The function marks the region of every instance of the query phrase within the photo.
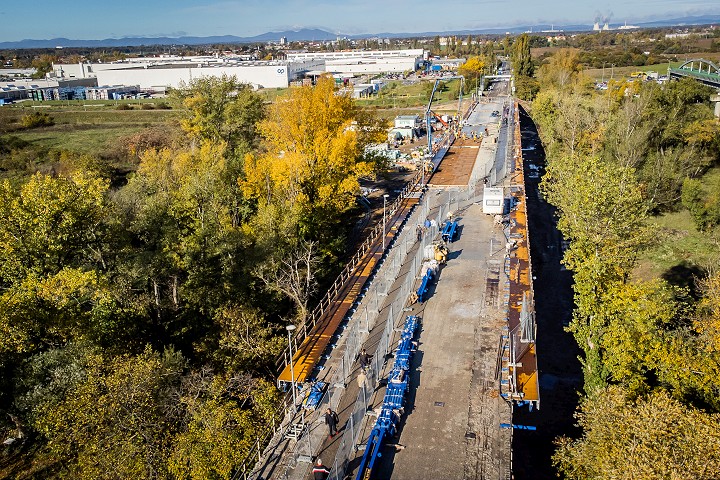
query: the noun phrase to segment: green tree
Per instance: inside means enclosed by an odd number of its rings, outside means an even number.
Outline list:
[[[227,301],[229,292],[242,286],[239,282],[246,257],[236,253],[248,241],[241,225],[244,214],[239,208],[234,193],[238,178],[228,173],[228,164],[233,162],[225,157],[225,144],[205,142],[192,151],[162,150],[145,152],[138,170],[118,196],[117,200],[127,224],[126,226],[141,247],[127,258],[129,283],[146,291],[146,297],[157,321],[169,326],[181,318],[185,318],[184,325],[178,328],[191,338],[192,327],[204,322],[208,325],[213,311]]]
[[[720,415],[707,413],[685,406],[661,390],[637,399],[630,398],[618,387],[612,387],[595,394],[583,401],[580,412],[576,416],[579,425],[584,431],[582,438],[574,441],[567,438],[560,439],[553,461],[565,478],[581,480],[604,479],[704,479],[708,480],[720,477]]]
[[[548,201],[557,207],[559,212],[558,228],[566,238],[572,241],[570,248],[566,251],[563,261],[574,273],[574,283],[576,307],[571,328],[580,346],[585,352],[584,362],[586,378],[586,389],[592,390],[608,382],[600,345],[603,330],[607,325],[602,303],[597,300],[614,284],[626,281],[636,262],[639,251],[652,240],[652,229],[648,227],[647,221],[649,210],[641,185],[636,180],[634,170],[604,162],[596,156],[565,156],[550,162],[542,183],[542,187]]]
[[[105,221],[108,210],[105,200],[106,181],[78,176],[71,178],[46,176],[37,173],[17,191],[6,181],[0,185],[0,214],[5,219],[0,224],[0,284],[3,288],[0,294],[0,328],[5,340],[2,344],[2,350],[26,352],[90,335],[96,338],[117,327],[116,321],[123,317],[117,309],[118,301],[104,275],[98,272],[106,266],[107,228]]]
[[[200,372],[185,378],[181,401],[186,413],[183,431],[174,438],[173,450],[169,458],[169,471],[177,478],[205,479],[209,478],[230,479],[246,459],[259,435],[263,435],[271,426],[275,416],[278,397],[277,389],[269,382],[253,379],[246,375],[224,376],[214,376]]]
[[[223,142],[227,145],[229,154],[235,154],[241,157],[257,144],[256,124],[264,117],[263,99],[253,91],[250,85],[239,82],[236,77],[220,76],[222,77],[206,76],[194,80],[174,92],[175,96],[180,99],[187,110],[187,115],[181,122],[183,129],[193,138],[200,141]]]
[[[522,76],[532,77],[534,72],[534,66],[531,55],[530,48],[530,37],[526,34],[522,34],[516,38],[512,45],[511,59],[515,75]]]
[[[7,284],[23,278],[32,272],[40,275],[57,272],[68,265],[103,264],[101,246],[105,233],[104,220],[108,212],[104,195],[108,186],[106,181],[79,175],[72,178],[60,177],[55,178],[37,173],[16,191],[6,179],[0,186],[0,215],[6,221],[0,222],[0,243],[3,253],[0,257],[0,279]]]
[[[535,97],[540,90],[539,82],[533,78],[524,76],[519,76],[515,78],[515,95],[519,98],[526,101],[533,101]]]
[[[56,405],[50,405],[37,415],[34,427],[48,438],[50,451],[64,461],[69,475],[79,479],[124,478],[155,478],[167,476],[167,462],[177,424],[173,406],[183,370],[186,365],[181,355],[169,350],[162,355],[148,350],[136,357],[120,357],[93,362],[88,368],[83,380]]]

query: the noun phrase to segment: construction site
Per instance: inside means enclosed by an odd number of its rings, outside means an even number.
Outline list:
[[[289,345],[278,364],[278,386],[289,392],[286,416],[257,457],[257,462],[239,473],[239,478],[312,479],[313,466],[321,464],[331,472],[329,478],[386,479],[444,478],[511,479],[513,429],[533,427],[512,424],[517,409],[532,412],[540,408],[532,271],[518,109],[511,97],[497,93],[494,97],[475,98],[450,128],[433,138],[430,120],[432,97],[426,113],[429,134],[427,167],[419,169],[393,201],[384,205],[382,218],[303,326],[288,331]],[[337,434],[331,436],[324,419],[328,409],[338,414]],[[492,204],[483,200],[498,191],[500,200]]]

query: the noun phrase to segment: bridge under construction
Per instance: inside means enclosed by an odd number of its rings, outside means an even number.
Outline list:
[[[389,207],[384,224],[378,226],[340,276],[306,324],[298,329],[279,365],[278,385],[295,390],[299,398],[252,472],[243,473],[248,478],[309,478],[312,463],[320,456],[331,469],[331,478],[511,478],[513,408],[540,408],[536,355],[533,288],[520,138],[515,105],[505,96],[474,103],[450,139],[449,148],[441,149],[433,163],[439,166],[423,186],[417,176]],[[490,182],[505,189],[505,215],[488,215],[483,209],[483,188]],[[327,407],[339,412],[341,434],[328,439],[321,414]],[[372,356],[368,366],[360,368],[356,360],[362,347]]]

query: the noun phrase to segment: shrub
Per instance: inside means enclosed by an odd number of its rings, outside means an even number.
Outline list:
[[[54,125],[54,120],[47,113],[39,112],[32,112],[34,113],[23,116],[21,120],[21,124],[24,128],[28,129],[41,127],[50,126]]]
[[[122,111],[128,110],[132,110],[132,106],[131,108],[130,105],[126,104],[120,104],[115,108],[118,110],[124,110]]]
[[[152,104],[148,103],[145,103],[141,104],[141,109],[144,110],[151,110],[155,108]]]

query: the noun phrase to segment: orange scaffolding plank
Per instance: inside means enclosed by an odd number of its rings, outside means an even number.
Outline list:
[[[508,321],[509,332],[519,327],[523,298],[528,293],[532,304],[532,278],[527,217],[527,207],[524,176],[524,162],[520,148],[521,142],[516,108],[516,119],[515,144],[519,150],[514,157],[514,175],[515,183],[523,187],[517,192],[516,198],[518,202],[510,214],[513,226],[510,231],[510,238],[516,242],[516,246],[510,259],[509,286],[509,306]],[[523,352],[520,358],[515,359],[517,365],[509,367],[514,370],[517,381],[517,390],[522,393],[522,400],[539,402],[539,388],[537,367],[536,346],[535,342],[531,342]]]

